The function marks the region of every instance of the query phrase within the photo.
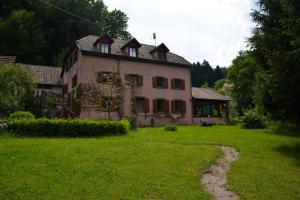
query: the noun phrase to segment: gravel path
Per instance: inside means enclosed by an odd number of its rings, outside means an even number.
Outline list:
[[[217,161],[217,163],[209,167],[204,173],[201,180],[202,184],[205,186],[206,190],[210,193],[218,200],[238,200],[239,198],[237,194],[235,192],[227,190],[226,186],[227,180],[227,175],[230,169],[230,167],[231,163],[235,161],[239,158],[239,154],[234,148],[227,146],[220,146],[223,151],[224,151],[224,155]]]

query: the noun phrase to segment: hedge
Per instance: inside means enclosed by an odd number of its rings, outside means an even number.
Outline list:
[[[35,118],[33,114],[29,112],[25,111],[19,111],[15,112],[11,114],[10,113],[9,120],[13,120],[26,119],[33,119]]]
[[[87,137],[92,136],[115,135],[124,134],[128,133],[129,129],[129,124],[128,120],[113,121],[91,120],[69,119],[54,119],[41,118],[37,119],[28,119],[14,120],[10,122],[9,126],[9,130],[16,134],[20,135],[31,136],[59,137]]]

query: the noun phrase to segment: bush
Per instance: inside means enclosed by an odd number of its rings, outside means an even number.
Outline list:
[[[165,131],[169,131],[176,132],[177,130],[177,126],[175,125],[166,125],[164,128]]]
[[[254,129],[264,128],[266,127],[262,116],[257,113],[253,110],[249,110],[245,112],[244,111],[244,116],[241,117],[242,126],[243,128]]]
[[[128,120],[114,121],[101,121],[91,120],[69,119],[54,119],[41,118],[37,119],[31,119],[27,120],[21,119],[19,120],[15,120],[10,123],[9,129],[14,133],[19,135],[34,136],[59,137],[86,137],[91,136],[114,135],[125,134],[129,132],[129,124]]]
[[[296,123],[287,122],[283,121],[270,121],[268,125],[269,128],[274,131],[299,131],[299,125],[298,127]]]
[[[138,126],[137,118],[135,117],[131,117],[130,119],[129,117],[130,129],[131,130],[136,130]]]
[[[10,113],[9,120],[16,120],[25,119],[23,120],[28,119],[33,119],[35,118],[34,115],[29,112],[23,111],[19,111],[15,112],[11,114]]]

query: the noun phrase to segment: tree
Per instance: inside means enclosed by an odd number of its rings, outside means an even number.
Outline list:
[[[6,65],[0,64],[0,116],[3,117],[7,117],[9,114],[19,110],[23,110],[21,103],[23,97],[26,92],[26,90],[32,90],[34,86],[33,80],[32,79],[30,75],[24,69],[17,65],[15,66]]]
[[[237,110],[241,115],[243,112],[243,110],[248,109],[254,107],[254,100],[253,102],[254,95],[255,75],[258,70],[259,72],[259,66],[253,56],[250,52],[240,52],[238,56],[232,61],[232,65],[230,67],[229,66],[227,79],[234,85],[232,90],[231,93],[233,100],[236,102]]]
[[[249,41],[255,57],[260,65],[262,66],[262,71],[257,74],[257,79],[255,87],[255,102],[260,111],[274,119],[279,120],[283,120],[300,123],[300,64],[300,1],[286,0],[279,1],[265,0],[259,0],[258,3],[259,9],[252,12],[252,19],[257,25]]]
[[[200,87],[201,86],[207,82],[207,83],[209,87],[213,87],[215,82],[221,79],[226,78],[227,72],[227,68],[225,67],[219,67],[217,64],[217,66],[214,70],[211,66],[208,61],[204,60],[201,64],[198,62],[193,64],[191,71],[191,74],[192,86],[196,87]]]
[[[0,38],[2,38],[0,41],[0,54],[9,55],[13,55],[17,56],[17,61],[21,61],[27,63],[38,64],[36,63],[44,64],[43,53],[42,55],[43,49],[46,43],[43,31],[40,27],[41,22],[38,19],[33,12],[31,12],[24,10],[12,11],[7,17],[0,19]]]
[[[127,30],[128,17],[122,11],[118,10],[109,11],[102,0],[90,1],[92,0],[48,0],[43,3],[42,1],[20,0],[12,0],[8,1],[0,0],[0,18],[5,29],[0,26],[0,32],[5,34],[0,36],[6,40],[0,42],[0,54],[7,55],[17,55],[18,62],[21,62],[34,64],[61,65],[61,59],[66,53],[65,49],[71,47],[77,39],[90,35],[99,35],[107,33],[116,38],[128,39],[130,35]],[[17,20],[12,18],[19,23],[11,23],[11,15],[16,12],[18,13],[22,11],[26,13],[23,20],[18,14]],[[20,30],[14,28],[22,27],[26,27],[20,35]],[[44,42],[40,43],[40,38],[44,38]],[[25,42],[21,41],[25,36]],[[9,26],[4,26],[6,24],[12,24]],[[15,38],[17,40],[11,40]]]

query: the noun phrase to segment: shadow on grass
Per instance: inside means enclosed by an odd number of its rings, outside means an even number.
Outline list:
[[[292,137],[299,138],[300,136],[300,131],[298,130],[288,131],[290,130],[277,130],[267,129],[263,132],[270,134],[279,135]]]
[[[293,158],[295,160],[296,164],[300,166],[300,143],[297,144],[293,146],[284,145],[280,146],[275,149],[276,151],[281,153],[287,156],[288,157]]]

